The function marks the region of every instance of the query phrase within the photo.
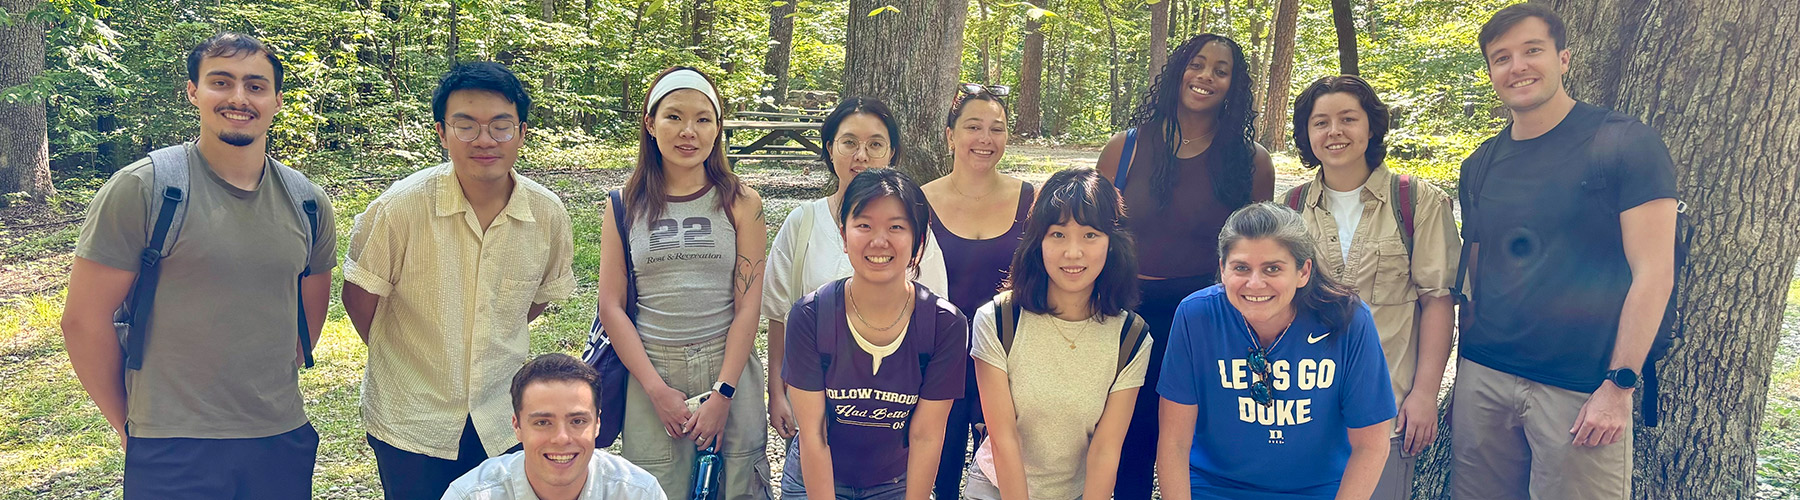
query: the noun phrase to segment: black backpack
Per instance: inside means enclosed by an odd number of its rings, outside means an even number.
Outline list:
[[[1142,347],[1148,326],[1135,312],[1124,311],[1123,324],[1120,331],[1119,344],[1120,348],[1115,371],[1114,382]],[[1004,352],[1009,353],[1016,335],[1023,308],[1013,299],[1010,291],[996,296],[994,300],[997,318],[997,334]]]
[[[1640,404],[1645,426],[1656,427],[1659,422],[1659,382],[1656,365],[1684,335],[1684,322],[1679,307],[1681,273],[1685,268],[1694,228],[1689,218],[1687,204],[1678,199],[1674,256],[1674,285],[1651,347],[1642,367],[1642,386],[1644,390]],[[1587,178],[1604,182],[1614,190],[1618,184],[1609,180],[1618,175],[1612,160],[1607,157],[1623,128],[1638,120],[1612,110],[1605,117],[1588,144],[1589,163],[1602,166],[1589,174]],[[1486,140],[1465,162],[1463,172],[1473,174],[1459,194],[1466,214],[1473,212],[1486,176],[1492,165],[1496,137]],[[1464,287],[1470,246],[1466,241],[1462,247],[1456,282],[1451,292],[1462,308],[1471,308],[1472,302]]]
[[[600,320],[598,308],[591,324],[589,337],[581,359],[596,370],[600,376],[597,382],[601,389],[598,403],[599,417],[599,427],[595,442],[597,448],[609,448],[622,432],[625,415],[626,392],[631,375],[618,355]],[[629,241],[630,229],[626,206],[619,190],[611,190],[608,195],[609,205],[613,212],[613,223],[618,230],[623,253],[626,277],[625,306],[627,315],[634,323],[638,312],[635,273]]]

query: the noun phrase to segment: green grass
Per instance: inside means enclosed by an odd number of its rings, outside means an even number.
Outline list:
[[[0,250],[0,262],[19,262],[72,251],[80,232],[80,225],[73,224],[59,229],[55,231],[29,237],[24,240]]]

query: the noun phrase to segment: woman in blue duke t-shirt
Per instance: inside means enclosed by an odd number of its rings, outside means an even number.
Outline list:
[[[1282,205],[1267,202],[1246,206],[1230,216],[1219,237],[1221,283],[1195,293],[1181,302],[1174,318],[1159,386],[1163,427],[1157,453],[1159,471],[1189,470],[1189,474],[1164,474],[1159,481],[1165,500],[1212,499],[1249,500],[1327,499],[1369,499],[1375,489],[1389,449],[1390,422],[1396,415],[1387,368],[1370,312],[1350,289],[1315,271],[1314,245],[1299,215]]]

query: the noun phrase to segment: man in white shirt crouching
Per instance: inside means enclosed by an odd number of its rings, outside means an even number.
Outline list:
[[[539,356],[522,367],[515,376],[510,389],[514,411],[512,425],[524,450],[487,459],[474,469],[451,483],[443,499],[451,500],[668,500],[655,477],[618,456],[593,448],[598,426],[597,401],[600,397],[595,370],[568,354],[555,353]]]

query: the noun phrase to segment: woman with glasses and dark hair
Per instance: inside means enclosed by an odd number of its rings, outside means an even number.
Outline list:
[[[771,247],[764,277],[762,314],[768,321],[768,387],[770,424],[781,437],[791,439],[798,429],[784,385],[779,376],[785,353],[785,334],[788,314],[795,302],[824,284],[851,275],[854,269],[847,255],[835,249],[844,247],[838,212],[847,186],[856,175],[868,169],[888,168],[898,161],[902,152],[899,126],[888,107],[881,100],[853,97],[844,100],[822,121],[821,132],[828,145],[823,161],[836,180],[836,190],[827,196],[801,204],[788,214]],[[919,267],[919,282],[934,291],[948,290],[942,256],[935,239],[928,239]]]
[[[1158,469],[1167,472],[1158,478],[1163,498],[1223,500],[1370,499],[1386,459],[1396,411],[1378,332],[1368,309],[1350,288],[1317,269],[1316,246],[1299,214],[1281,205],[1264,202],[1240,209],[1228,218],[1218,239],[1222,282],[1183,299],[1174,318],[1158,391],[1164,428],[1156,452]]]
[[[1296,97],[1293,121],[1294,138],[1303,166],[1320,167],[1318,177],[1287,192],[1286,205],[1299,210],[1319,248],[1318,271],[1355,288],[1369,308],[1378,330],[1393,386],[1392,392],[1399,410],[1389,453],[1375,499],[1410,499],[1415,457],[1436,439],[1439,390],[1451,351],[1455,304],[1450,295],[1461,245],[1448,196],[1437,187],[1409,176],[1392,174],[1383,163],[1390,114],[1368,83],[1355,75],[1321,77]]]
[[[856,175],[846,188],[838,216],[844,251],[854,270],[850,277],[829,282],[799,301],[789,313],[783,373],[799,428],[794,446],[789,447],[780,493],[784,499],[929,500],[952,401],[961,396],[969,357],[966,321],[953,305],[913,279],[927,242],[931,210],[921,190],[905,175],[893,169],[871,169]]]
[[[723,111],[716,86],[697,70],[678,66],[661,72],[646,95],[637,165],[623,189],[603,209],[602,220],[613,221],[613,210],[626,210],[628,233],[609,223],[603,227],[597,316],[630,374],[622,432],[622,456],[655,475],[670,498],[688,497],[697,450],[713,448],[724,459],[722,499],[768,499],[767,427],[761,363],[753,353],[758,325],[766,235],[761,196],[732,173],[726,160],[720,120]],[[636,318],[627,314],[626,280],[636,283]],[[632,275],[628,277],[624,245],[630,245]]]
[[[1243,51],[1234,40],[1220,35],[1202,33],[1177,46],[1131,116],[1130,129],[1115,135],[1102,152],[1097,169],[1117,186],[1132,214],[1133,229],[1138,239],[1141,304],[1137,311],[1148,320],[1152,337],[1165,340],[1169,322],[1179,302],[1193,292],[1217,282],[1214,249],[1219,230],[1232,211],[1256,201],[1271,201],[1274,188],[1274,170],[1268,153],[1255,143],[1253,87]],[[1148,454],[1129,454],[1123,459],[1115,493],[1120,500],[1148,500],[1151,494],[1152,460]],[[1126,443],[1126,449],[1150,449],[1157,441],[1157,398],[1149,391],[1141,392]],[[1146,385],[1156,386],[1165,342],[1156,344]]]
[[[1021,237],[1033,198],[1033,185],[999,172],[997,167],[1009,139],[1009,114],[1002,98],[1009,94],[1009,87],[995,85],[963,84],[946,120],[946,137],[952,161],[951,173],[922,187],[935,214],[930,228],[944,252],[949,281],[949,297],[960,312],[972,311],[993,298],[1003,281]],[[969,451],[971,432],[982,419],[978,390],[972,367],[965,377],[969,393],[952,408],[935,494],[940,498],[960,498],[960,482]]]
[[[1026,224],[1025,240],[1015,254],[1005,291],[978,310],[973,320],[972,350],[988,434],[967,471],[966,497],[980,500],[1110,498],[1124,439],[1149,360],[1149,340],[1143,321],[1129,310],[1136,305],[1136,256],[1118,192],[1092,168],[1062,170],[1047,180]]]

